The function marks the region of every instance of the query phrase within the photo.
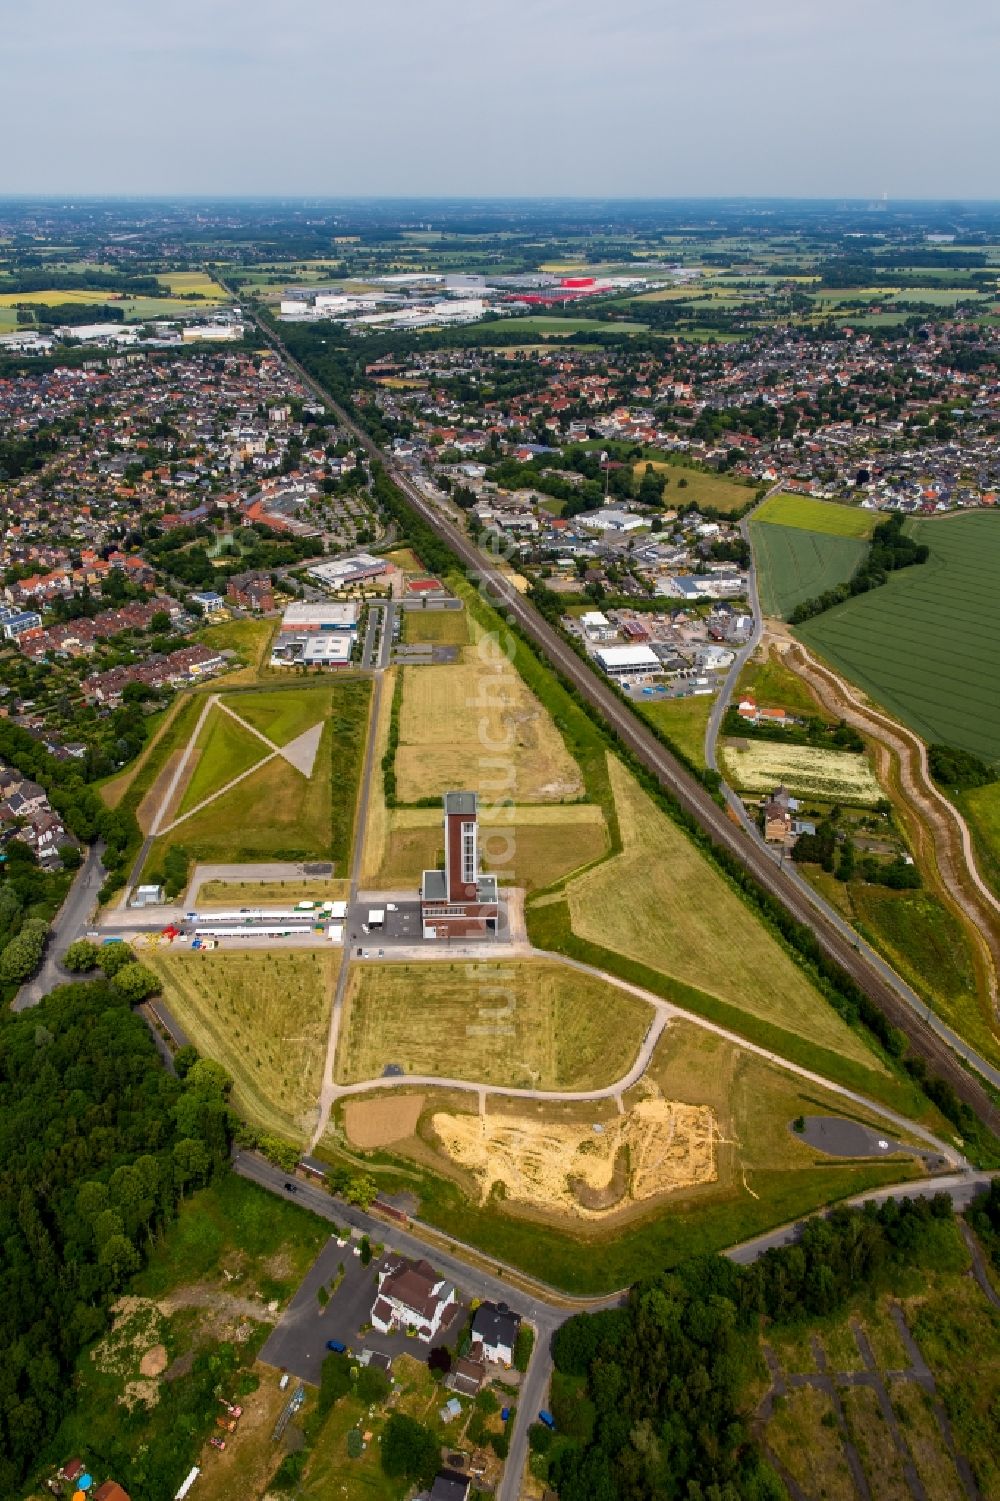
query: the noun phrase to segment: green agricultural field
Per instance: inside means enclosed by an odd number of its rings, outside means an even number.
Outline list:
[[[521,317],[505,318],[501,321],[484,325],[477,331],[480,335],[476,342],[489,343],[493,334],[506,331],[529,332],[547,335],[568,336],[575,333],[599,331],[632,334],[646,332],[648,326],[644,323],[623,320],[611,323],[594,318],[553,317],[542,315],[528,315]]]
[[[847,581],[865,556],[867,545],[860,538],[805,529],[795,524],[788,525],[759,522],[755,518],[750,527],[762,609],[766,616],[786,618],[797,605]]]
[[[842,537],[865,538],[871,536],[877,517],[873,512],[797,494],[777,494],[765,500],[753,514],[754,523],[769,523]]]
[[[911,522],[911,534],[931,548],[929,563],[895,573],[885,586],[856,597],[796,628],[796,633],[813,650],[928,741],[950,743],[1000,767],[1000,637],[992,627],[1000,568],[1000,517],[985,511],[944,519]]]

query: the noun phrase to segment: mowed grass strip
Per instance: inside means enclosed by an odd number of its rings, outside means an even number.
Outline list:
[[[582,779],[549,715],[500,651],[483,649],[475,659],[454,664],[402,669],[403,683],[396,762],[397,796],[405,804],[440,795],[447,789],[482,786],[484,765],[490,767],[493,779],[500,764],[513,777],[508,791],[518,802],[559,801],[577,798],[583,791]]]
[[[872,512],[834,502],[822,501],[808,496],[782,493],[769,497],[754,512],[754,522],[776,524],[839,536],[865,538],[870,537],[878,517]]]
[[[862,1039],[846,1025],[774,938],[682,831],[658,808],[615,757],[608,757],[623,846],[621,854],[568,881],[565,888],[573,932],[592,943],[614,951],[719,998],[752,1015],[874,1070],[881,1067]]]
[[[480,811],[480,856],[483,868],[498,875],[502,881],[531,890],[543,888],[602,856],[608,846],[607,826],[600,808],[592,804],[534,805],[494,809],[484,803]],[[423,869],[433,868],[443,854],[443,830],[440,810],[403,808],[389,812],[389,827],[379,879],[384,885],[417,884]]]
[[[443,645],[465,646],[470,641],[466,611],[421,609],[403,612],[402,641],[407,644],[424,643]]]
[[[301,1140],[309,1131],[319,1094],[329,1007],[341,952],[313,951],[196,953],[161,947],[149,950],[144,960],[160,976],[165,1002],[201,1054],[219,1062],[234,1079],[232,1102],[242,1115],[267,1131]]]
[[[278,746],[284,746],[315,725],[328,717],[331,709],[331,687],[295,687],[267,691],[241,692],[224,695],[223,702],[234,712]]]
[[[433,1074],[503,1086],[549,1089],[589,1089],[607,1086],[629,1071],[654,1014],[650,1006],[623,991],[553,962],[520,961],[515,963],[370,965],[355,967],[350,975],[336,1065],[337,1080],[348,1083],[380,1077],[390,1063],[412,1074]]]
[[[986,511],[932,521],[922,520],[908,524],[908,532],[931,549],[928,563],[892,574],[885,586],[856,597],[795,628],[795,633],[818,654],[926,740],[958,746],[1000,767],[1000,636],[990,625],[995,615],[1000,562],[1000,517]]]
[[[762,608],[765,615],[786,618],[796,606],[825,592],[850,578],[866,554],[867,544],[860,538],[759,521],[755,518],[750,528]]]
[[[237,723],[219,707],[213,707],[194,746],[194,768],[180,804],[179,816],[191,810],[270,754],[268,747]]]

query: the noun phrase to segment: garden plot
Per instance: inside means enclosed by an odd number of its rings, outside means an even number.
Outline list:
[[[735,786],[747,792],[769,792],[779,785],[785,786],[790,792],[832,802],[873,805],[885,796],[865,756],[854,753],[766,741],[749,741],[742,749],[731,743],[726,745],[723,757],[727,774]]]

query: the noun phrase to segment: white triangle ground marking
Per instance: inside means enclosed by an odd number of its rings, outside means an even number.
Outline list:
[[[280,749],[279,754],[291,765],[307,778],[311,778],[325,723],[321,721]]]

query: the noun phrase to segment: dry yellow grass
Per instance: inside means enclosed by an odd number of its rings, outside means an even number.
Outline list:
[[[317,901],[347,899],[350,884],[347,879],[316,879],[302,878],[276,881],[207,881],[200,888],[198,895],[199,908],[215,906],[228,907],[269,903],[284,903],[308,900]]]
[[[595,804],[548,805],[536,804],[511,808],[480,808],[480,856],[484,868],[497,874],[501,880],[530,890],[540,889],[599,858],[607,848],[608,838],[603,814]],[[406,808],[391,810],[378,879],[383,885],[416,884],[423,869],[434,867],[443,851],[442,814],[436,809]]]
[[[425,1100],[425,1095],[397,1092],[375,1099],[351,1099],[344,1105],[344,1125],[348,1138],[353,1145],[363,1150],[374,1150],[411,1137],[416,1130]]]
[[[143,959],[161,978],[165,1002],[201,1054],[219,1062],[234,1077],[233,1102],[239,1112],[268,1131],[297,1140],[305,1139],[314,1117],[320,1087],[329,1008],[341,953],[309,951],[265,953],[243,951],[204,953],[158,948],[146,952]]]
[[[339,1082],[351,1083],[380,1077],[389,1063],[401,1066],[406,1073],[448,1076],[502,1086],[576,1090],[607,1086],[625,1074],[633,1062],[653,1014],[644,1002],[600,981],[552,962],[525,962],[373,964],[353,968],[348,984],[335,1069]]]
[[[557,802],[576,798],[583,792],[582,779],[549,715],[506,659],[483,644],[476,652],[477,660],[448,665],[403,669],[403,690],[400,717],[400,741],[396,757],[397,791],[400,802],[412,803],[454,788],[470,787],[523,802]]]
[[[623,844],[622,854],[567,882],[566,891],[573,930],[582,937],[670,975],[875,1070],[882,1065],[820,995],[798,967],[682,831],[653,803],[615,757],[608,758]]]

